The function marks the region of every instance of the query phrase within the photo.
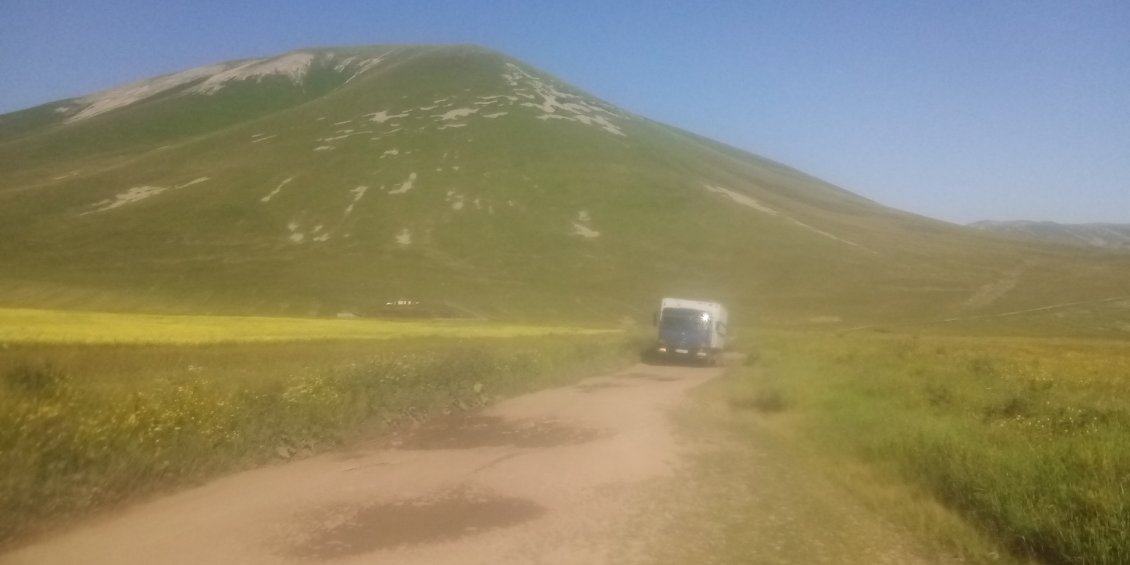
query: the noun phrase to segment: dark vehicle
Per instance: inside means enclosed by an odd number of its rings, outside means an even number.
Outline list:
[[[727,332],[728,314],[725,307],[717,303],[674,298],[663,298],[655,320],[659,331],[654,353],[661,358],[691,360],[715,366],[721,358]]]

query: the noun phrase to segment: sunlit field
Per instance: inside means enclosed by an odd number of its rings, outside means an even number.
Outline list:
[[[312,340],[383,339],[421,337],[511,337],[557,334],[602,333],[610,330],[569,327],[501,324],[477,321],[409,321],[366,319],[333,319],[231,316],[124,314],[70,311],[0,308],[0,343],[151,344],[197,344],[231,342],[258,342]]]
[[[1044,338],[977,338],[883,334],[769,333],[753,349],[760,354],[755,363],[737,370],[727,386],[732,415],[814,448],[841,479],[857,485],[878,481],[908,485],[911,494],[900,498],[884,490],[875,503],[901,523],[912,525],[972,562],[995,562],[1008,556],[1026,562],[1109,564],[1124,563],[1130,547],[1130,345],[1123,341]],[[1005,548],[999,553],[986,551],[975,533],[950,526],[940,508],[959,516]],[[852,482],[853,470],[867,469],[867,479]]]
[[[307,455],[341,444],[365,430],[377,431],[453,410],[471,410],[509,395],[557,384],[638,360],[639,342],[624,331],[492,324],[484,322],[419,322],[232,317],[130,315],[0,309],[0,544],[153,490],[199,480],[265,461]]]

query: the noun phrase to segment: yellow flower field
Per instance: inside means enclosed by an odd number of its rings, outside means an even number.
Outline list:
[[[549,326],[541,327],[478,322],[343,320],[279,318],[141,315],[0,309],[0,517],[0,544],[9,543],[139,495],[194,482],[259,463],[329,449],[358,436],[437,414],[475,409],[499,397],[561,384],[636,361],[641,345],[629,332]]]
[[[188,344],[359,339],[385,339],[415,337],[511,337],[557,334],[588,334],[608,332],[613,330],[556,326],[517,325],[475,321],[409,321],[366,319],[337,319],[231,316],[137,314],[0,308],[0,343],[141,344]]]

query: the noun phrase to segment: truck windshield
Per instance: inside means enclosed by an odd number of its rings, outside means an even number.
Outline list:
[[[664,330],[685,332],[690,331],[699,331],[708,327],[709,324],[708,319],[704,318],[705,313],[699,310],[676,308],[667,308],[662,311],[660,323],[660,329]]]

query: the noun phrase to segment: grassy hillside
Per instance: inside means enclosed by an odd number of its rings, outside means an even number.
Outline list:
[[[193,70],[162,78],[167,89],[121,107],[122,94],[87,97],[0,117],[0,304],[5,306],[271,315],[370,315],[392,300],[407,298],[449,315],[510,319],[645,320],[659,295],[693,295],[727,301],[746,322],[841,326],[945,319],[1130,294],[1130,257],[1042,248],[889,209],[774,162],[635,116],[498,53],[472,47],[379,46],[370,48],[309,50],[260,61],[227,64],[222,72],[261,68],[287,70],[229,80],[211,91],[215,75]]]

